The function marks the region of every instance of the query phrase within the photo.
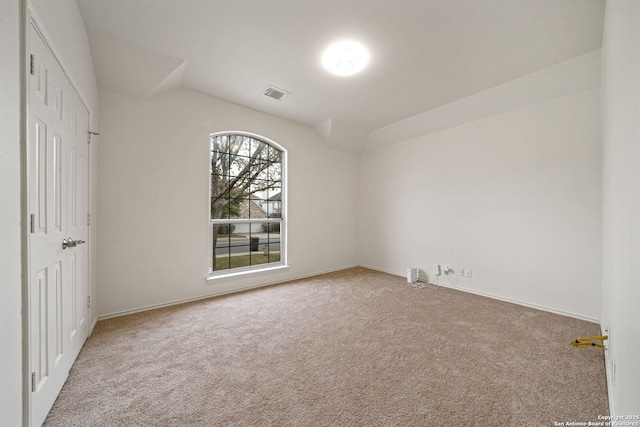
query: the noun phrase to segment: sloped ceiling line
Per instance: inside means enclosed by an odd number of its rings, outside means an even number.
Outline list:
[[[320,2],[245,0],[239,2],[214,0],[111,0],[107,1],[77,0],[89,37],[99,86],[104,89],[143,99],[171,88],[181,86],[315,128],[324,143],[332,147],[354,152],[379,144],[385,131],[401,126],[418,127],[418,116],[429,122],[457,106],[469,105],[461,110],[466,114],[478,114],[464,110],[479,99],[474,95],[601,48],[605,0],[436,0],[419,2],[407,0],[325,0]],[[354,77],[331,76],[321,65],[321,54],[328,45],[345,38],[358,40],[368,48],[371,57],[368,67]],[[261,94],[269,83],[293,92],[284,102],[277,102]]]

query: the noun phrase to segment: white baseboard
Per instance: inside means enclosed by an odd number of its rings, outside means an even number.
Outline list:
[[[358,266],[372,270],[381,272],[397,276],[407,277],[406,276],[405,274],[401,274],[397,272],[383,269],[375,267],[365,264],[361,264]]]
[[[258,284],[220,292],[214,292],[204,295],[196,297],[170,301],[165,303],[156,304],[115,312],[99,315],[92,325],[92,330],[96,321],[145,311],[209,298],[258,288],[324,274],[356,267],[361,267],[390,274],[396,276],[405,277],[405,274],[379,268],[364,264],[355,264],[295,276],[282,280],[271,281]],[[434,285],[445,287],[486,297],[561,315],[600,324],[601,320],[557,309],[512,299],[489,293],[483,292],[454,285],[436,282],[428,282]]]
[[[92,333],[98,321],[98,317],[94,318],[89,327],[88,335],[89,337]]]
[[[486,297],[511,303],[560,315],[586,321],[593,323],[600,324],[601,319],[598,319],[570,312],[517,300],[508,298],[493,294],[479,291],[455,285],[443,283],[435,281],[429,281],[430,284],[435,285],[470,293]],[[382,269],[362,264],[360,266],[370,269],[390,274],[397,276],[406,277],[406,274]]]
[[[288,282],[305,278],[347,269],[357,267],[359,265],[349,265],[336,268],[310,273],[295,276],[282,280],[277,280],[248,286],[220,292],[212,292],[201,296],[170,301],[168,302],[156,304],[115,312],[99,315],[96,321],[116,317],[142,312],[159,308],[167,307],[205,299],[244,291]]]

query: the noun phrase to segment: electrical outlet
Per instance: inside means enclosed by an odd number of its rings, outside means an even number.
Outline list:
[[[298,265],[298,267],[302,267],[304,266],[304,262],[301,258],[301,260],[299,260]]]
[[[465,274],[465,270],[464,268],[460,268],[458,271],[459,276],[464,276]]]
[[[466,277],[467,278],[472,278],[472,270],[468,268],[467,269],[466,268],[464,272]]]

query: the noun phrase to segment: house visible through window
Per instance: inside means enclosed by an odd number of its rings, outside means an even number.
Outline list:
[[[285,241],[284,237],[283,188],[283,173],[284,151],[272,143],[250,134],[231,133],[211,135],[211,224],[212,250],[211,271],[217,272],[239,269],[249,270],[272,265],[283,264]]]

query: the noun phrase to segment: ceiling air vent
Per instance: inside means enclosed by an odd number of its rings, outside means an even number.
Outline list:
[[[291,93],[270,85],[264,91],[264,95],[280,101],[284,99],[287,96],[291,94]]]

